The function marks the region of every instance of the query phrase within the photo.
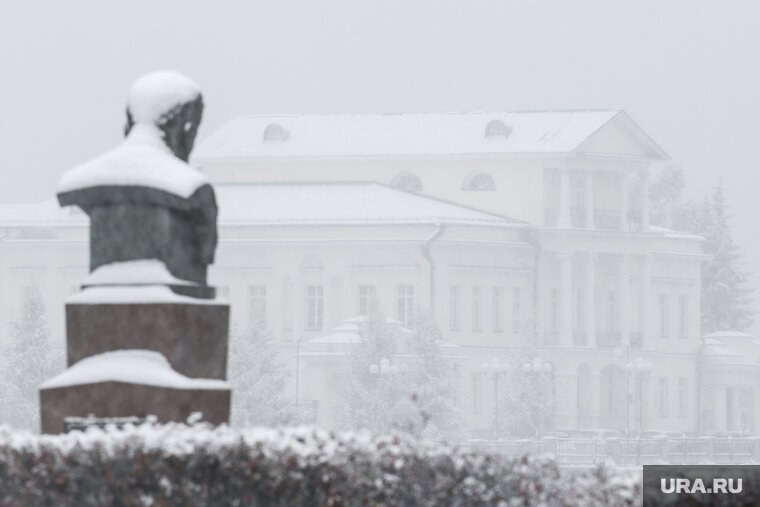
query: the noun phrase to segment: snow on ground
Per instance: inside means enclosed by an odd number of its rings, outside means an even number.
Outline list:
[[[136,286],[116,286],[88,287],[68,297],[65,303],[80,304],[138,304],[161,303],[217,305],[228,304],[220,298],[208,299],[195,298],[174,293],[171,289],[164,285],[138,285]]]
[[[181,389],[230,389],[230,385],[223,380],[209,379],[189,378],[173,370],[165,357],[158,352],[145,350],[118,350],[88,357],[71,366],[63,372],[42,384],[41,389],[47,389],[109,381]]]
[[[100,266],[83,279],[82,284],[87,286],[108,285],[153,285],[157,284],[178,285],[198,285],[198,284],[174,277],[169,271],[163,261],[156,259],[141,259],[129,261],[112,263]]]

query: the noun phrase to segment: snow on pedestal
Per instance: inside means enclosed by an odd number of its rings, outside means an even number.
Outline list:
[[[183,375],[172,369],[166,357],[157,352],[148,350],[118,350],[88,357],[76,363],[61,373],[42,384],[41,388],[46,389],[111,381],[171,388],[176,389],[229,389],[230,385],[226,381],[215,379],[191,378]]]

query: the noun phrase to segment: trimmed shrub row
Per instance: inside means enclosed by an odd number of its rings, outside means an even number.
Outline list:
[[[187,506],[199,505],[310,506],[442,506],[541,505],[627,506],[641,504],[640,476],[633,472],[603,470],[583,471],[561,469],[548,457],[525,457],[513,459],[481,453],[461,451],[453,447],[427,445],[399,435],[382,436],[361,432],[333,433],[310,427],[236,430],[225,426],[216,429],[203,425],[166,424],[86,429],[57,436],[37,436],[0,427],[0,506],[62,505]]]

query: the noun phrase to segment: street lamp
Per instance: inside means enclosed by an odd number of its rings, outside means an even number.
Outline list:
[[[554,369],[551,364],[539,357],[537,357],[530,361],[525,362],[522,366],[522,370],[524,374],[539,381],[543,378],[547,379]],[[536,427],[536,438],[540,437],[541,425],[542,423],[541,410],[543,403],[543,391],[546,386],[541,385],[537,385],[537,395],[539,399],[538,407],[536,409],[536,419],[535,423]]]
[[[643,381],[646,376],[650,375],[653,369],[652,363],[645,361],[638,357],[635,361],[626,363],[626,371],[629,377],[633,377],[636,386],[638,390],[639,418],[639,435],[641,435],[643,428],[643,398],[642,394],[643,390]]]
[[[494,394],[494,436],[496,436],[498,432],[498,384],[499,378],[507,374],[510,366],[507,362],[504,362],[497,358],[493,358],[490,362],[483,362],[481,366],[485,376],[493,378],[494,388],[493,390]]]
[[[379,364],[374,363],[369,365],[369,372],[373,375],[379,375],[383,377],[388,377],[397,375],[400,373],[407,373],[409,370],[408,364],[403,363],[399,365],[391,363],[389,359],[385,358],[380,360]]]

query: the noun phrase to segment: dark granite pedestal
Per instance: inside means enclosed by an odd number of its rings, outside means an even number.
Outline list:
[[[214,424],[226,423],[229,419],[231,393],[229,389],[182,389],[115,382],[100,382],[91,384],[76,385],[56,388],[44,388],[40,390],[41,414],[41,428],[43,433],[56,434],[64,431],[64,420],[69,417],[80,417],[85,418],[92,414],[95,418],[130,417],[144,418],[150,415],[155,416],[158,422],[185,421],[194,412],[203,412],[202,420]]]
[[[152,303],[132,304],[124,303],[102,304],[66,304],[67,355],[67,365],[70,366],[86,357],[114,350],[129,349],[144,349],[159,352],[165,356],[174,370],[186,376],[196,378],[226,379],[229,308],[228,304],[200,303]]]
[[[42,433],[59,433],[65,430],[65,419],[71,417],[115,418],[156,416],[158,422],[183,422],[194,412],[202,412],[202,421],[218,424],[229,422],[231,391],[226,381],[229,314],[229,305],[213,301],[184,299],[179,302],[130,303],[67,303],[66,308],[67,352],[67,370],[44,385],[40,391]],[[146,351],[158,352],[166,359],[160,371],[175,383],[179,377],[180,387],[155,382],[155,372],[135,368],[127,372],[128,381],[115,377],[125,375],[123,359],[108,354],[120,351]],[[115,376],[96,368],[94,374],[82,361],[108,357],[119,374]],[[61,386],[57,379],[70,378],[76,369],[77,381]]]

